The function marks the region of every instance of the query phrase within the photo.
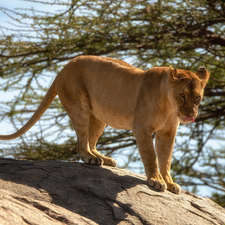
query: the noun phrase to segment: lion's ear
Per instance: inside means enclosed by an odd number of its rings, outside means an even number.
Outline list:
[[[170,65],[170,66],[167,70],[166,72],[169,78],[170,82],[177,82],[178,80],[177,74],[177,70],[176,69],[171,66],[173,65]]]
[[[202,82],[202,85],[205,86],[208,81],[208,80],[210,76],[210,72],[204,67],[199,67],[199,68],[196,73],[196,74]]]
[[[171,66],[166,70],[168,71],[166,71],[169,78],[169,80],[171,84],[175,84],[175,85],[182,81],[186,82],[186,85],[192,81],[192,80],[187,74],[178,72],[177,69],[176,69]]]

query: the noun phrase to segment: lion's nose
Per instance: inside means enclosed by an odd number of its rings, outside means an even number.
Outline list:
[[[195,110],[191,110],[187,112],[184,114],[188,117],[195,117],[197,114]]]
[[[194,115],[194,113],[186,113],[184,114],[188,117],[193,117]]]

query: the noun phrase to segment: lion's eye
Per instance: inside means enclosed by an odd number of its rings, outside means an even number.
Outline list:
[[[184,94],[180,94],[180,96],[184,101],[185,99],[185,95]]]
[[[201,96],[199,94],[197,97],[196,95],[196,100],[202,99],[201,98]]]

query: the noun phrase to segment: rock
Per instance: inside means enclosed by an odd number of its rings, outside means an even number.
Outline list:
[[[87,224],[93,225],[97,224],[104,225],[111,225],[118,224],[122,225],[131,224],[159,224],[180,225],[187,224],[191,225],[198,224],[210,225],[215,224],[225,225],[225,210],[214,202],[207,198],[203,198],[189,192],[183,190],[179,196],[167,191],[163,192],[158,192],[148,186],[145,176],[123,169],[104,166],[100,167],[81,163],[46,161],[32,161],[18,160],[0,159],[0,225],[18,225],[22,224],[37,225],[59,225],[67,224],[71,225],[76,224],[80,225]]]

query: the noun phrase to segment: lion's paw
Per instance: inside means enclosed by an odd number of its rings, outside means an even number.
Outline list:
[[[112,167],[116,167],[117,165],[117,161],[115,159],[111,159],[111,165]]]
[[[116,167],[117,165],[117,163],[115,159],[107,157],[108,158],[104,159],[104,165],[113,166],[111,167]]]
[[[153,178],[149,178],[148,181],[149,185],[157,190],[162,191],[163,191],[167,189],[167,184],[162,180],[158,180]]]
[[[84,162],[89,164],[98,165],[102,166],[104,162],[103,159],[100,158],[90,154],[90,155],[83,157],[80,158],[84,161]]]
[[[179,185],[175,183],[168,183],[167,186],[167,190],[171,191],[172,193],[177,194],[179,195],[181,191],[181,189],[180,185]]]

